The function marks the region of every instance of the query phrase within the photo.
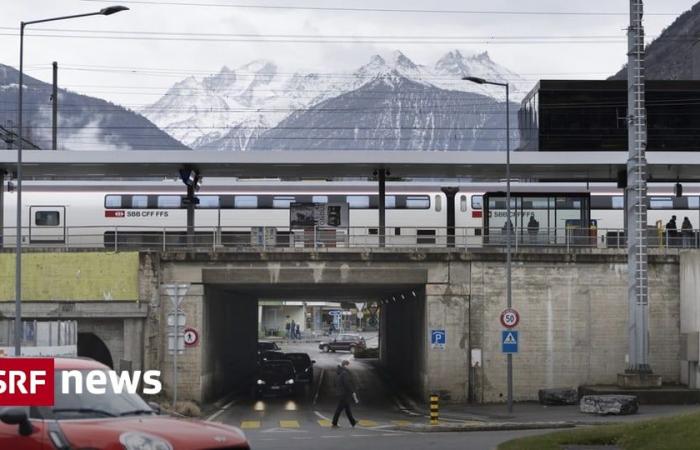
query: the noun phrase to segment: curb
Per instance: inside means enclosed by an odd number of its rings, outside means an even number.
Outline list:
[[[395,426],[387,429],[399,431],[416,432],[467,432],[490,431],[525,430],[552,429],[574,428],[576,424],[569,422],[503,422],[501,423],[463,424],[447,424],[431,425],[415,424],[403,426]]]

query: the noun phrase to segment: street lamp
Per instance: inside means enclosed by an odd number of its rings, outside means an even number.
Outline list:
[[[17,199],[16,224],[16,262],[15,285],[16,296],[15,303],[15,332],[14,336],[15,342],[14,348],[15,356],[21,356],[22,323],[21,314],[21,262],[22,252],[21,248],[22,228],[22,204],[21,200],[22,188],[22,177],[23,119],[23,53],[24,29],[28,25],[98,15],[107,16],[130,9],[126,7],[117,5],[107,7],[96,12],[65,16],[29,21],[20,23],[20,48],[18,94],[18,144],[16,174],[17,181],[16,185]]]
[[[507,242],[506,261],[507,291],[507,306],[510,310],[512,306],[511,270],[512,262],[511,242],[512,238],[511,205],[511,187],[510,164],[510,118],[509,95],[509,83],[504,83],[489,81],[478,77],[468,76],[461,79],[482,85],[485,84],[505,87],[506,99],[506,214],[506,238]],[[507,353],[507,399],[508,411],[512,413],[513,407],[513,384],[512,353]]]

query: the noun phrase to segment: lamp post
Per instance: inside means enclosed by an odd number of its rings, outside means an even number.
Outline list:
[[[22,323],[21,312],[21,265],[22,251],[21,247],[22,233],[22,159],[23,137],[23,53],[24,30],[26,26],[35,24],[98,15],[102,15],[106,16],[130,9],[124,6],[111,6],[102,9],[96,12],[65,16],[29,21],[20,23],[20,47],[18,92],[18,143],[16,173],[17,182],[16,185],[17,199],[16,224],[16,256],[15,289],[16,296],[15,303],[15,319],[14,348],[15,356],[21,356]]]
[[[512,263],[512,254],[511,243],[512,239],[511,204],[511,187],[510,164],[510,118],[509,95],[509,83],[504,83],[489,81],[482,78],[468,76],[461,79],[482,85],[484,84],[505,87],[506,99],[506,217],[506,241],[506,269],[507,291],[507,309],[512,307],[511,269]],[[513,384],[512,353],[507,353],[507,402],[508,412],[513,412]]]

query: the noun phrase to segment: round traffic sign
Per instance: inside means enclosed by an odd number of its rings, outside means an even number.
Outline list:
[[[501,312],[500,317],[500,322],[504,327],[508,328],[512,328],[517,326],[519,322],[520,318],[519,313],[515,309],[511,308],[507,308]]]
[[[184,337],[183,335],[185,345],[189,347],[195,346],[198,342],[199,337],[198,333],[195,329],[191,328],[186,328],[184,331]]]

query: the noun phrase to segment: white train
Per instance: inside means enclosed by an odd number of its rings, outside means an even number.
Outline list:
[[[84,247],[137,247],[182,245],[186,240],[186,208],[181,201],[186,189],[180,181],[132,182],[25,182],[23,186],[22,209],[22,239],[25,245]],[[273,231],[275,245],[306,245],[309,240],[308,232],[299,234],[290,229],[290,203],[348,203],[350,228],[314,236],[310,240],[333,245],[374,245],[378,243],[378,199],[376,182],[283,182],[272,180],[207,182],[197,194],[200,202],[195,211],[195,237],[200,244],[218,246],[251,244],[262,226]],[[454,225],[449,220],[447,196],[437,182],[389,182],[386,191],[386,246],[446,245],[452,241],[457,246],[483,245],[485,235],[493,235],[505,224],[505,202],[492,193],[505,191],[504,183],[448,183],[459,189],[454,198]],[[566,236],[563,230],[576,225],[582,207],[577,199],[590,198],[590,218],[595,225],[598,244],[605,245],[611,233],[618,233],[623,227],[623,194],[614,184],[529,184],[513,183],[512,190],[517,194],[513,204],[516,232],[525,244],[532,227],[528,228],[529,217],[536,218],[539,233],[547,242],[561,243]],[[660,219],[664,224],[674,215],[678,216],[678,228],[687,216],[696,229],[700,222],[700,185],[684,185],[684,196],[673,196],[673,184],[651,186],[648,221],[653,228]],[[3,246],[15,246],[16,194],[11,191],[3,193]],[[447,238],[454,226],[454,239]],[[484,205],[485,196],[492,202]]]

